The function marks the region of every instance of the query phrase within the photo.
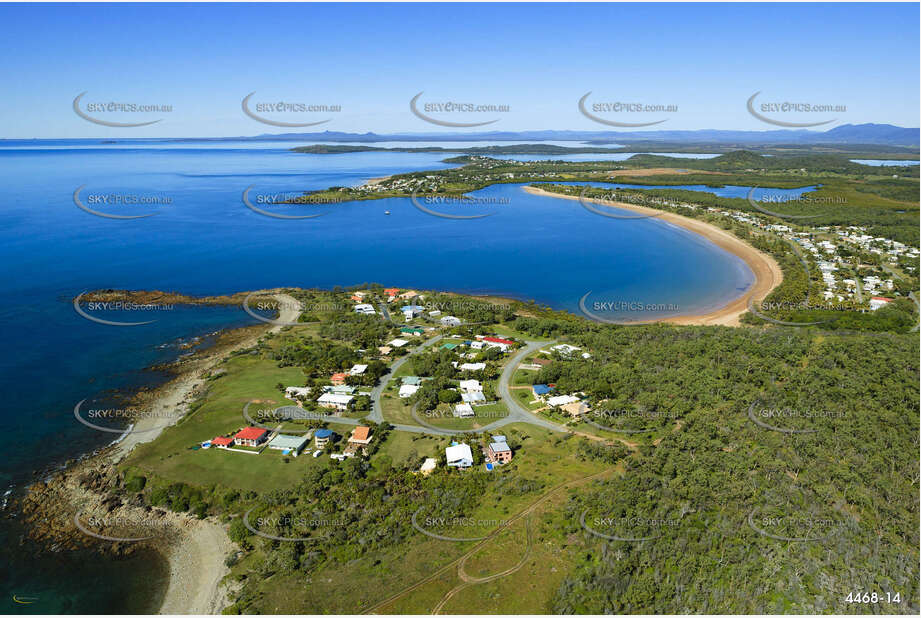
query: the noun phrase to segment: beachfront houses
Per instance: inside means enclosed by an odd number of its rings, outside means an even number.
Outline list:
[[[460,326],[461,324],[461,320],[454,316],[445,316],[440,318],[440,323],[445,326],[451,327]]]
[[[335,434],[332,430],[322,428],[318,429],[314,432],[314,440],[316,448],[321,449],[325,448],[329,443]]]
[[[376,315],[376,311],[371,304],[362,303],[355,305],[354,310],[357,314],[358,313],[365,315]]]
[[[282,434],[278,434],[268,442],[268,446],[270,449],[283,451],[291,454],[296,458],[309,442],[309,437],[305,435],[301,436],[297,436]]]
[[[411,384],[402,384],[399,389],[398,394],[400,398],[408,398],[415,394],[421,387],[419,385]]]
[[[453,416],[460,418],[469,418],[475,416],[472,406],[468,403],[459,403],[454,406]]]
[[[214,447],[223,448],[231,448],[234,444],[234,438],[225,436],[219,436],[214,438],[210,441],[210,445]]]
[[[256,447],[266,440],[269,432],[265,429],[257,427],[245,427],[238,432],[233,437],[234,443],[243,446]]]
[[[512,458],[512,451],[506,441],[505,436],[500,435],[496,435],[486,449],[486,457],[490,462],[495,463],[504,464],[510,462]]]
[[[285,396],[289,399],[294,400],[300,397],[306,397],[310,394],[311,388],[306,386],[290,386],[285,388]]]

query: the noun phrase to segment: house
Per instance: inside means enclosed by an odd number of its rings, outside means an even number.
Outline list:
[[[433,310],[428,313],[428,315],[432,317],[436,317],[440,316],[442,312],[439,310]]]
[[[468,403],[461,403],[455,405],[453,415],[459,418],[467,418],[475,416],[475,414],[470,404]]]
[[[404,299],[408,299],[416,297],[418,294],[416,291],[410,290],[399,295],[399,298]]]
[[[350,445],[352,444],[361,446],[365,446],[370,443],[373,437],[371,434],[371,429],[366,426],[357,426],[352,431],[348,441]]]
[[[366,364],[356,364],[349,370],[349,375],[355,376],[364,374],[367,369],[368,365]]]
[[[487,459],[494,463],[504,464],[510,462],[512,458],[512,451],[506,441],[504,436],[495,436],[492,443],[487,446],[486,453]]]
[[[417,376],[403,376],[401,379],[402,384],[407,385],[412,385],[417,386],[421,385],[422,378]]]
[[[889,303],[894,299],[883,297],[872,297],[870,301],[870,310],[875,311],[882,307],[886,306]]]
[[[323,388],[324,393],[330,393],[340,395],[350,395],[354,394],[357,389],[355,387],[347,385],[336,385],[334,386],[328,386]]]
[[[459,343],[448,342],[441,345],[440,348],[441,349],[449,350],[453,350],[458,347]]]
[[[330,380],[333,385],[344,385],[345,381],[348,374],[342,372],[338,372],[340,373],[335,373],[331,376]]]
[[[482,370],[486,368],[486,364],[482,362],[476,363],[464,363],[459,366],[462,371],[475,371]]]
[[[265,441],[268,434],[268,430],[257,427],[246,427],[238,432],[234,437],[234,442],[243,446],[255,447]]]
[[[538,365],[542,366],[546,366],[552,364],[553,361],[551,359],[539,358],[540,357],[533,359],[532,363]]]
[[[310,392],[310,387],[289,386],[285,388],[285,394],[286,398],[290,399],[294,399],[298,397],[306,397]]]
[[[387,345],[396,348],[400,348],[408,344],[409,342],[403,339],[397,338],[387,343]]]
[[[373,306],[374,305],[368,304],[359,304],[354,307],[354,311],[366,315],[375,315],[376,311]]]
[[[542,397],[550,393],[554,388],[550,386],[545,384],[536,384],[531,387],[535,397]]]
[[[459,383],[461,390],[465,392],[482,392],[483,390],[482,386],[478,380],[461,380]]]
[[[425,476],[427,476],[436,469],[437,465],[437,460],[433,458],[426,458],[421,467],[419,471]]]
[[[473,456],[470,447],[464,443],[448,446],[445,451],[447,466],[461,468],[470,468],[473,464]]]
[[[396,297],[399,293],[399,289],[395,288],[386,288],[383,293],[389,297]]]
[[[420,336],[424,334],[423,328],[414,327],[402,327],[400,330],[401,335]]]
[[[577,401],[560,406],[562,410],[568,413],[573,418],[584,415],[590,411],[588,404],[582,401]]]
[[[473,404],[478,403],[485,402],[485,395],[481,392],[463,392],[461,395],[463,402]]]
[[[423,307],[416,305],[406,305],[401,308],[401,312],[409,319],[415,318],[423,313]]]
[[[445,326],[448,326],[452,327],[461,325],[461,320],[454,316],[445,316],[440,318],[440,323]]]
[[[303,436],[295,436],[282,434],[278,434],[267,444],[270,449],[287,451],[291,452],[296,458],[309,442],[309,437],[305,435]]]
[[[392,347],[388,346],[379,346],[378,349],[380,355],[382,356],[386,356],[390,354],[392,350]]]
[[[515,342],[510,340],[494,337],[482,337],[481,341],[485,346],[499,348],[503,352],[507,352],[511,347],[515,345]]]
[[[322,407],[335,409],[338,411],[346,411],[351,402],[355,398],[351,395],[333,393],[329,392],[321,396],[316,402]]]
[[[478,350],[482,349],[487,346],[484,342],[480,341],[474,341],[469,344],[469,346],[473,349]]]
[[[564,406],[573,403],[580,402],[579,398],[571,395],[563,395],[551,397],[547,399],[547,404],[552,407]]]
[[[421,387],[417,385],[409,384],[402,384],[399,389],[399,394],[398,392],[400,398],[406,398],[410,397],[416,393]]]
[[[563,356],[569,356],[573,353],[582,349],[571,345],[563,343],[565,344],[559,344],[551,347],[550,350],[558,353]]]
[[[210,441],[211,446],[222,448],[231,448],[234,444],[234,438],[230,437],[219,436],[214,438]]]
[[[314,433],[314,439],[316,448],[320,449],[325,448],[332,438],[334,434],[333,430],[325,429],[317,429]]]

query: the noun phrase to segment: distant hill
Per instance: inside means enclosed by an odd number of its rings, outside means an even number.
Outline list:
[[[855,125],[847,124],[826,131],[792,130],[785,129],[758,131],[713,130],[673,131],[666,130],[626,132],[608,131],[565,131],[553,130],[512,132],[508,131],[493,131],[469,133],[437,133],[433,132],[378,134],[373,132],[355,133],[331,131],[308,133],[264,134],[250,139],[277,139],[310,140],[333,142],[430,141],[584,141],[599,145],[617,143],[623,144],[640,141],[649,142],[733,144],[863,144],[917,147],[921,144],[921,131],[917,128],[906,128],[885,124],[867,124]]]

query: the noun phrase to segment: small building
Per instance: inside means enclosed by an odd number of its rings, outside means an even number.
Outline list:
[[[317,401],[317,402],[321,407],[335,409],[339,411],[343,411],[347,410],[351,402],[355,398],[351,395],[328,392],[321,396]]]
[[[309,437],[305,435],[303,436],[296,436],[281,434],[277,434],[268,444],[268,448],[276,450],[290,451],[296,458],[309,442]]]
[[[473,464],[473,457],[471,449],[468,444],[462,443],[447,447],[445,451],[447,466],[461,468],[470,468]]]
[[[343,372],[338,372],[340,373],[335,373],[331,376],[330,380],[333,385],[344,385],[348,374]]]
[[[364,374],[367,369],[368,365],[366,364],[356,364],[349,370],[349,375],[356,376]]]
[[[434,458],[426,458],[419,470],[424,476],[427,476],[437,468],[437,460]]]
[[[428,315],[432,317],[436,317],[440,316],[442,312],[439,310],[433,310],[429,312]]]
[[[448,342],[441,345],[440,348],[441,349],[449,350],[453,350],[458,347],[459,343],[450,342]]]
[[[486,402],[485,396],[483,392],[463,392],[461,395],[463,402],[471,404],[482,403]]]
[[[211,446],[222,448],[231,448],[234,444],[234,438],[230,437],[221,436],[211,439]]]
[[[481,384],[478,380],[471,379],[469,380],[461,380],[459,383],[460,389],[465,392],[482,392],[483,388]]]
[[[408,398],[415,394],[421,387],[417,385],[409,384],[402,384],[399,389],[399,398]]]
[[[334,434],[333,430],[327,429],[317,429],[314,433],[314,439],[316,448],[320,449],[325,448],[332,438]]]
[[[379,346],[378,349],[380,355],[383,356],[387,356],[391,353],[392,349],[392,347],[388,346]]]
[[[550,393],[554,389],[548,385],[544,384],[536,384],[531,387],[533,392],[536,397],[542,397]]]
[[[371,434],[371,429],[366,426],[357,426],[352,431],[348,441],[350,445],[365,446],[370,443],[373,437]]]
[[[267,439],[268,432],[266,429],[255,427],[246,427],[238,432],[233,438],[235,443],[243,446],[256,447]]]
[[[578,401],[560,406],[562,410],[568,413],[571,417],[575,418],[587,414],[590,410],[588,404],[582,401]]]
[[[442,325],[452,327],[461,325],[461,320],[454,316],[445,316],[440,318],[440,322]]]
[[[571,395],[561,395],[559,396],[550,397],[547,401],[547,404],[552,407],[558,407],[567,405],[573,403],[580,402],[579,398]]]
[[[480,362],[475,363],[464,363],[459,366],[460,370],[465,371],[473,371],[484,370],[486,367],[486,363]]]
[[[422,328],[414,327],[401,327],[399,332],[403,335],[420,336],[424,334],[424,330]]]
[[[893,299],[888,298],[884,297],[872,297],[870,301],[870,310],[875,311],[882,307],[883,307],[890,303]]]
[[[510,462],[512,458],[512,451],[505,440],[503,436],[496,436],[491,444],[487,446],[486,455],[489,460],[494,463],[504,464]]]
[[[397,338],[387,343],[387,345],[396,348],[400,348],[408,344],[409,342],[403,339]]]
[[[285,388],[285,394],[286,398],[290,399],[294,399],[298,397],[304,397],[308,396],[311,390],[310,387],[304,386],[299,387],[297,386],[290,386]]]
[[[397,288],[386,288],[383,293],[389,297],[396,297],[399,293],[399,289]]]
[[[416,305],[408,305],[401,307],[401,312],[410,319],[417,317],[423,313],[423,307]]]
[[[475,416],[475,414],[470,404],[468,403],[459,403],[454,406],[453,416],[460,418],[469,418]]]
[[[375,315],[376,311],[373,306],[374,305],[364,303],[362,304],[358,304],[354,307],[354,311],[361,314],[368,315]]]
[[[402,384],[407,385],[413,385],[417,386],[421,385],[422,378],[417,376],[403,376],[401,379]]]

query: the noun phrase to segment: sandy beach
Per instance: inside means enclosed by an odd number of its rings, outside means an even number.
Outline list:
[[[782,271],[774,259],[757,250],[730,233],[717,227],[699,220],[660,210],[625,203],[583,198],[594,203],[621,208],[645,214],[658,214],[656,218],[679,226],[696,233],[743,260],[755,275],[755,282],[744,294],[730,301],[719,309],[705,314],[681,316],[656,321],[684,325],[711,325],[740,326],[740,316],[745,313],[750,299],[756,303],[762,301],[783,279]],[[524,190],[532,194],[579,201],[580,197],[549,192],[539,188],[524,186]]]

